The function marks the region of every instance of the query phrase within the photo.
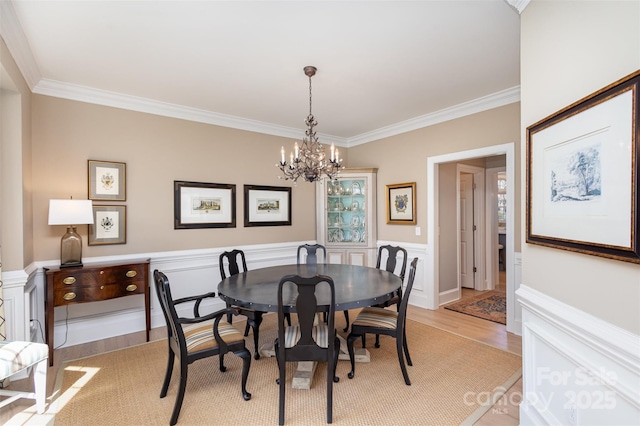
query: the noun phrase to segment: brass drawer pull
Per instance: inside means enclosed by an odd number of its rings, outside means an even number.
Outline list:
[[[76,293],[72,292],[67,292],[69,293],[64,294],[63,298],[68,301],[72,300],[76,298]]]
[[[76,278],[72,276],[71,276],[63,279],[63,283],[67,285],[70,285],[75,283],[76,282]]]
[[[131,284],[126,287],[126,290],[131,292],[136,290],[137,289],[137,285],[133,284]]]
[[[127,270],[126,277],[131,278],[135,277],[137,275],[137,271],[133,270],[129,270],[128,272]]]

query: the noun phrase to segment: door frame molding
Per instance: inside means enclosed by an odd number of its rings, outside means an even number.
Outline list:
[[[502,172],[506,173],[506,166],[486,168],[485,178],[487,183],[486,200],[486,229],[489,234],[487,238],[487,269],[491,274],[487,276],[487,283],[486,290],[493,290],[499,284],[499,265],[498,254],[495,249],[499,243],[498,236],[499,232],[497,212],[497,200],[498,196],[497,181],[498,174]],[[507,193],[507,198],[510,196]]]
[[[464,172],[473,175],[473,183],[476,187],[473,191],[473,219],[476,230],[473,235],[473,241],[474,265],[476,268],[474,275],[474,290],[484,290],[486,287],[486,255],[485,250],[480,249],[486,247],[485,240],[486,236],[485,223],[485,168],[463,164],[456,164],[456,174],[457,224],[456,231],[457,235],[458,273],[457,289],[461,293],[461,282],[460,278],[461,266],[460,258],[461,246],[461,231],[460,227],[461,217],[460,194],[460,174]]]
[[[514,300],[515,289],[514,276],[514,268],[508,266],[514,263],[514,228],[515,220],[514,211],[515,205],[515,142],[514,142],[436,156],[427,158],[427,252],[425,260],[425,286],[424,291],[428,309],[437,310],[440,304],[439,282],[438,262],[439,258],[439,224],[437,215],[438,193],[438,168],[440,163],[444,163],[506,154],[507,194],[514,194],[514,196],[507,198],[507,244],[506,259],[507,265],[506,278],[507,294],[508,300]],[[515,324],[515,307],[513,303],[507,303],[507,330],[510,331],[510,324]]]

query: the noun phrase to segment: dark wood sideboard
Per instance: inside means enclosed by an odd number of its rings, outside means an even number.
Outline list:
[[[144,298],[146,321],[146,340],[149,341],[150,321],[149,261],[150,260],[135,260],[127,263],[102,263],[90,264],[75,268],[44,268],[46,279],[45,302],[45,339],[49,347],[49,366],[53,365],[54,343],[54,307],[82,303],[102,301],[110,299],[134,295],[144,294]]]

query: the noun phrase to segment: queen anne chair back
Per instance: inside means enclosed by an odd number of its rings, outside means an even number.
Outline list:
[[[285,410],[286,361],[327,361],[327,423],[332,423],[332,408],[333,382],[339,381],[335,374],[340,344],[334,326],[335,304],[335,288],[333,280],[327,276],[318,275],[306,278],[296,275],[289,275],[282,278],[278,287],[278,337],[274,344],[279,370],[279,424],[284,425]],[[285,326],[285,314],[290,311],[289,303],[284,303],[295,299],[295,311],[298,316],[298,325]],[[318,301],[318,294],[329,295],[329,306],[319,306]],[[320,321],[316,323],[316,312],[328,312],[327,323]]]

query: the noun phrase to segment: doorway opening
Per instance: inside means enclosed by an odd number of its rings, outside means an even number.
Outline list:
[[[441,278],[441,247],[450,244],[451,236],[443,233],[441,227],[441,220],[447,221],[447,217],[439,214],[441,208],[440,201],[439,173],[441,166],[445,168],[447,163],[464,163],[495,156],[505,155],[506,190],[508,194],[514,194],[515,182],[515,143],[509,143],[500,145],[442,155],[428,158],[427,169],[427,195],[428,251],[426,259],[426,268],[428,272],[425,282],[425,291],[430,309],[436,309],[448,300],[446,291],[442,291],[440,285],[444,282]],[[514,271],[514,225],[515,221],[514,210],[514,196],[506,197],[505,226],[505,239],[506,245],[504,252],[506,270],[505,274],[507,301],[507,330],[520,335],[519,324],[515,322],[516,317]],[[486,213],[481,225],[486,237],[482,243],[482,249],[485,254],[484,260],[476,263],[487,271],[493,271],[493,262],[498,262],[498,232],[488,231],[492,227],[486,223],[495,220],[497,230],[497,222],[496,215]],[[482,278],[488,287],[492,279],[485,273]]]

